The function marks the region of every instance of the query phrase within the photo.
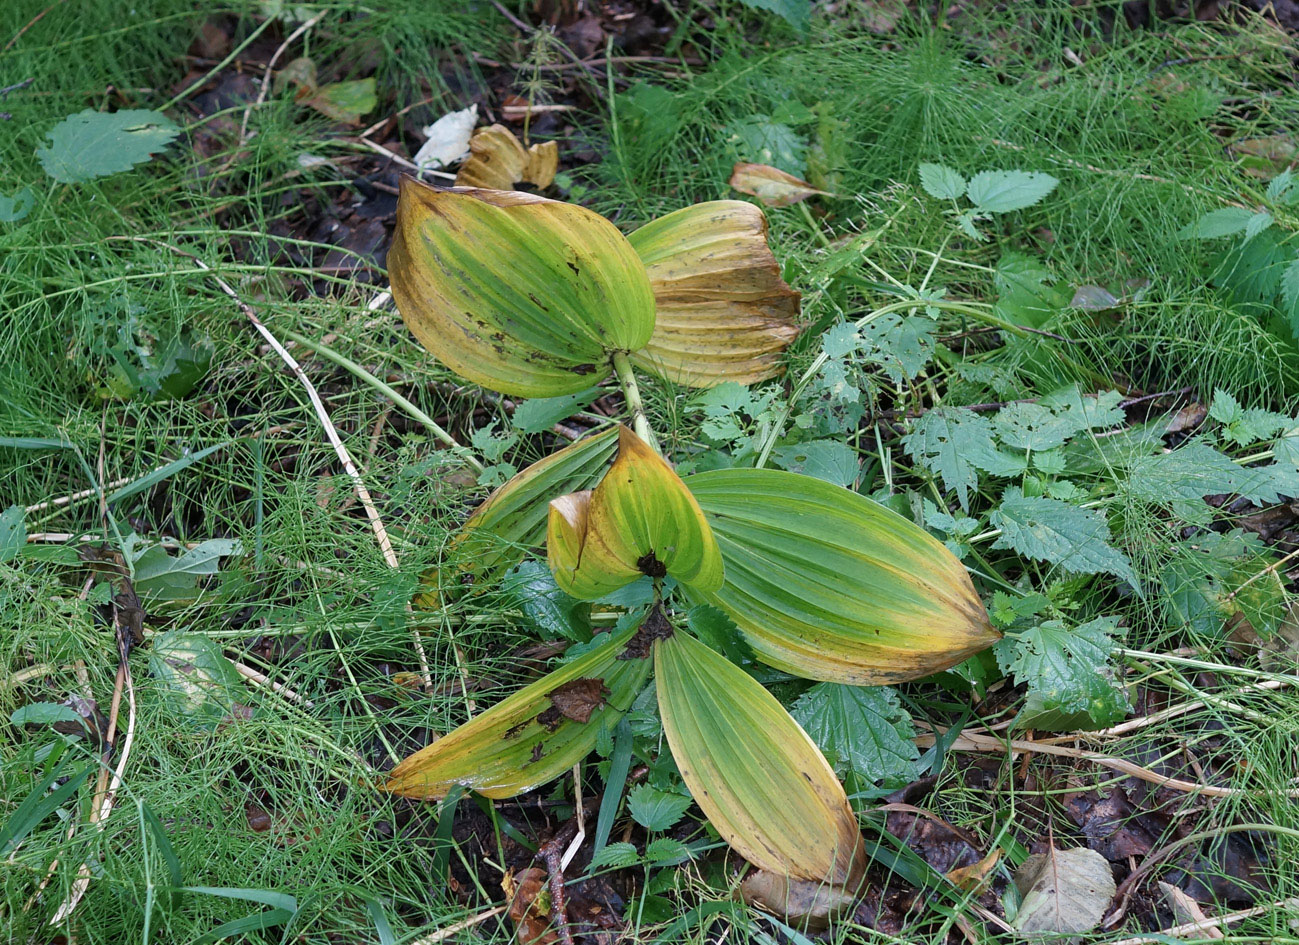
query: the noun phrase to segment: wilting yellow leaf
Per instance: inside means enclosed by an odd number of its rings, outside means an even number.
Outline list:
[[[772,873],[841,886],[854,884],[864,872],[865,858],[858,823],[840,783],[820,751],[774,696],[744,671],[683,631],[654,641],[656,683],[661,719],[674,759],[694,799],[723,838],[754,866]]]
[[[438,190],[405,177],[402,184],[388,269],[394,298],[406,324],[421,343],[457,374],[493,390],[523,397],[551,397],[587,389],[611,372],[610,354],[641,348],[648,340],[654,325],[654,301],[644,267],[625,237],[609,221],[584,208],[521,193],[472,189]]]
[[[793,205],[816,195],[832,196],[824,191],[817,189],[807,182],[769,165],[745,163],[735,163],[729,185],[739,192],[755,196],[768,207],[783,207]]]
[[[601,727],[611,730],[646,684],[649,670],[648,647],[637,640],[638,626],[610,636],[606,643],[553,671],[401,762],[389,774],[381,790],[414,798],[441,798],[457,783],[492,798],[510,797],[547,782],[567,770],[595,747]]]
[[[578,599],[598,598],[645,575],[659,577],[669,576],[704,593],[722,586],[723,568],[717,544],[693,496],[668,464],[625,425],[619,429],[619,456],[594,491],[574,493],[551,501],[548,524],[548,562],[560,587]]]
[[[543,189],[552,183],[558,166],[558,145],[554,142],[539,143],[525,149],[514,133],[502,125],[495,124],[475,131],[469,143],[470,155],[457,173],[455,181],[457,186],[510,191],[521,181],[532,184]]]
[[[636,230],[629,239],[647,269],[657,308],[656,326],[647,347],[631,356],[637,364],[677,383],[706,388],[728,380],[747,385],[781,373],[781,355],[798,333],[800,295],[783,281],[779,265],[767,244],[767,223],[761,210],[748,202],[729,200],[697,204],[675,211]]]

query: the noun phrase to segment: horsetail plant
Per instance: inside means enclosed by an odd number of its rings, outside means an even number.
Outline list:
[[[998,639],[967,572],[945,546],[917,525],[850,490],[805,475],[766,469],[726,469],[679,477],[660,453],[636,383],[635,366],[692,386],[756,382],[779,374],[781,353],[797,333],[798,295],[781,278],[758,207],[725,200],[686,207],[624,236],[609,222],[584,208],[521,193],[465,189],[437,190],[407,179],[402,186],[390,271],[397,307],[419,342],[463,377],[506,395],[549,397],[576,392],[614,374],[623,389],[632,424],[592,434],[525,469],[485,500],[455,538],[477,582],[494,582],[543,542],[558,587],[578,599],[595,600],[647,576],[654,586],[653,604],[635,621],[397,765],[383,788],[411,798],[442,798],[458,784],[493,798],[513,796],[559,776],[594,748],[600,733],[616,724],[653,676],[666,739],[688,789],[721,836],[759,870],[844,887],[860,880],[866,863],[857,820],[829,763],[781,704],[748,673],[691,635],[678,617],[683,604],[710,603],[732,618],[759,661],[816,680],[862,685],[902,682],[946,669]]]

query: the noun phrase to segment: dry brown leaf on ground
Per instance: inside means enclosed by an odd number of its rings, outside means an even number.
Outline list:
[[[819,190],[807,182],[769,165],[739,162],[735,164],[729,183],[733,189],[756,197],[768,207],[783,207],[793,205],[816,195],[832,196],[825,191]]]
[[[1021,895],[1020,910],[1013,923],[1015,930],[1025,937],[1037,937],[1051,933],[1067,935],[1087,932],[1099,923],[1116,890],[1110,865],[1101,855],[1087,848],[1060,850],[1051,845],[1047,853],[1030,856],[1015,873],[1014,882]]]
[[[558,145],[554,141],[535,144],[526,149],[512,131],[501,125],[495,124],[475,131],[469,143],[470,155],[457,174],[455,184],[459,186],[498,190],[513,190],[519,182],[525,182],[543,189],[552,183],[558,168]]]

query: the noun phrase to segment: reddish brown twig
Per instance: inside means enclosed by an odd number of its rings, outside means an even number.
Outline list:
[[[566,898],[562,859],[567,846],[577,834],[578,824],[575,818],[566,824],[551,839],[542,844],[538,851],[536,858],[544,862],[548,872],[549,889],[551,898],[551,911],[556,933],[562,945],[574,945],[566,913]]]

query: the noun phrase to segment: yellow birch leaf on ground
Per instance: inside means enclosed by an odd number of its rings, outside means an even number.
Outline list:
[[[654,642],[656,685],[663,726],[674,757],[693,798],[724,839],[751,864],[767,872],[840,886],[854,883],[864,872],[865,856],[858,824],[843,789],[825,758],[776,698],[747,673],[700,642],[680,632]]]
[[[613,224],[585,208],[524,194],[487,190],[438,190],[405,177],[402,184],[388,269],[394,298],[406,324],[421,343],[456,373],[491,390],[524,397],[551,397],[586,390],[609,373],[611,353],[642,348],[654,329],[654,301],[645,270],[634,250]]]
[[[628,238],[646,266],[657,307],[656,325],[647,347],[632,355],[633,362],[671,381],[697,387],[709,387],[729,380],[748,385],[780,374],[782,353],[799,333],[800,294],[783,281],[779,264],[768,246],[766,218],[758,207],[743,201],[726,200],[695,204],[659,218],[633,232]]]
[[[769,165],[746,163],[735,163],[729,185],[737,191],[757,197],[761,202],[770,207],[783,207],[793,205],[816,195],[833,196],[815,188],[809,183]]]
[[[625,426],[619,428],[619,454],[609,471],[591,493],[576,493],[551,501],[548,524],[548,560],[559,586],[574,597],[592,600],[646,575],[657,578],[669,576],[704,593],[722,586],[723,568],[717,544],[694,497],[664,459]]]

